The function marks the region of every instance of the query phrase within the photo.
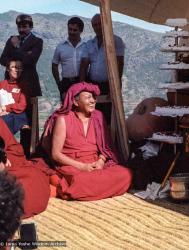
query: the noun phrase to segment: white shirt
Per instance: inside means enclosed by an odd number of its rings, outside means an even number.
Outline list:
[[[75,77],[79,76],[79,71],[82,54],[84,49],[86,49],[86,44],[84,41],[80,41],[75,48],[68,39],[64,41],[60,43],[59,43],[55,50],[53,58],[52,63],[57,64],[61,64],[62,70],[62,78],[68,78]]]
[[[98,41],[97,37],[94,37],[94,38],[87,41],[86,48],[87,48],[83,53],[82,57],[84,58],[88,58],[90,61],[89,75],[90,79],[91,80],[95,82],[107,82],[108,80],[107,68],[106,63],[106,59],[104,47],[102,44],[100,48],[98,48]],[[114,36],[115,48],[116,52],[116,56],[124,56],[125,45],[122,39],[119,37],[115,35]]]

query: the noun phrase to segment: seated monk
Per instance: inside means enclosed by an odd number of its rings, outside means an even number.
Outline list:
[[[33,216],[45,210],[47,206],[50,194],[49,175],[51,171],[47,166],[42,159],[34,159],[30,161],[26,160],[23,151],[22,146],[19,144],[17,142],[5,123],[1,118],[0,121],[0,142],[4,141],[5,147],[4,145],[4,150],[6,154],[7,159],[4,167],[7,172],[11,175],[16,176],[18,183],[20,183],[24,191],[24,201],[23,205],[24,209],[24,218]],[[2,165],[1,168],[2,171]]]
[[[131,183],[132,175],[129,169],[120,165],[115,154],[111,148],[110,136],[107,132],[107,128],[101,111],[95,110],[96,98],[100,93],[98,86],[83,82],[72,85],[69,89],[65,97],[64,103],[61,108],[54,112],[52,116],[47,120],[42,138],[42,147],[47,152],[54,162],[54,166],[57,174],[51,178],[51,184],[55,185],[57,189],[57,196],[66,200],[79,200],[88,201],[101,199],[121,195],[127,191]],[[50,139],[51,149],[48,148]]]

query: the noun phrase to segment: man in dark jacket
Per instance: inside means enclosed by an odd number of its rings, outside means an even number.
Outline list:
[[[33,27],[33,22],[31,16],[25,14],[17,15],[16,22],[17,26],[19,35],[15,36],[11,36],[7,41],[4,49],[0,58],[0,65],[6,66],[7,62],[13,57],[17,57],[22,60],[24,68],[23,75],[23,81],[28,83],[30,89],[28,89],[30,96],[42,96],[41,91],[38,74],[37,75],[36,66],[37,62],[41,54],[43,47],[43,40],[35,36],[31,31]]]

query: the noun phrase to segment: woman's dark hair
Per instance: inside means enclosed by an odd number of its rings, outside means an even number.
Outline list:
[[[5,79],[9,79],[9,77],[10,79],[8,70],[10,66],[10,64],[11,62],[20,61],[22,64],[23,65],[22,59],[18,56],[15,57],[13,57],[9,59],[6,63],[6,64]]]
[[[0,242],[4,242],[11,238],[20,225],[20,219],[24,212],[23,207],[23,201],[24,193],[22,188],[21,185],[16,182],[16,177],[12,176],[5,171],[1,171],[3,172],[0,172]],[[6,159],[6,154],[4,150],[5,146],[5,143],[2,137],[0,137],[0,162],[1,162],[5,163],[7,158]]]
[[[20,61],[22,64],[22,59],[18,56],[14,57],[11,57],[6,63],[6,68],[9,68],[10,67],[10,63],[14,61],[15,62],[16,61]]]
[[[79,28],[80,32],[83,32],[84,26],[84,22],[78,17],[71,17],[73,18],[69,19],[67,24],[69,25],[70,24],[77,24]]]

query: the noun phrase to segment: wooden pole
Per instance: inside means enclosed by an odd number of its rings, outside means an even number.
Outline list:
[[[165,177],[164,178],[161,184],[161,188],[163,188],[164,187],[166,182],[169,177],[171,172],[173,169],[175,165],[177,160],[181,153],[182,152],[178,151],[175,157],[168,170]]]
[[[110,87],[110,91],[112,102],[114,106],[115,109],[116,127],[118,135],[118,139],[117,142],[119,143],[122,157],[125,163],[128,160],[129,154],[128,138],[124,112],[122,95],[121,92],[120,80],[119,78],[117,61],[116,57],[114,41],[113,34],[111,14],[110,5],[110,0],[99,0],[100,4],[100,8],[102,23],[103,34],[104,44],[106,55],[107,64],[108,70],[108,75]]]

